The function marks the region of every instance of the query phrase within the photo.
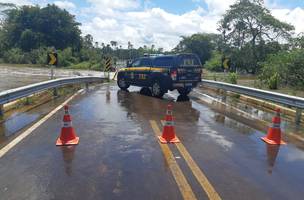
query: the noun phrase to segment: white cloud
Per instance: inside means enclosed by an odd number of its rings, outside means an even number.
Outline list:
[[[304,20],[304,8],[296,7],[298,8],[290,9],[272,9],[271,11],[273,15],[274,16],[278,19],[285,22],[289,23],[295,26],[295,32],[297,33],[304,32],[304,28],[303,24]]]
[[[138,8],[140,5],[140,1],[138,0],[87,0],[88,2],[92,4],[94,8],[100,9],[101,12],[104,9],[117,9],[121,10],[130,9]]]
[[[208,7],[208,11],[210,12],[209,14],[217,15],[221,15],[222,14],[228,9],[230,8],[228,7],[237,1],[235,0],[205,0],[205,4],[206,3]]]
[[[218,18],[213,16],[209,16],[206,18],[202,15],[207,14],[205,10],[199,7],[198,9],[179,15],[167,12],[160,8],[156,8],[148,9],[143,11],[115,12],[115,15],[108,19],[104,19],[104,13],[99,13],[100,17],[94,18],[88,23],[82,26],[82,29],[85,34],[91,33],[97,41],[106,43],[113,39],[126,46],[129,40],[136,47],[155,44],[158,47],[162,47],[166,49],[170,49],[176,46],[182,35],[190,35],[199,32],[216,32],[216,23]]]
[[[75,4],[69,1],[55,1],[54,4],[63,9],[70,10],[72,10],[76,8]]]
[[[12,3],[16,5],[27,5],[32,4],[30,0],[3,0],[5,1],[1,0],[0,1],[0,3]]]

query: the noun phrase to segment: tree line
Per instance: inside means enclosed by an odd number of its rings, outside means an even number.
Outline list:
[[[18,7],[13,4],[4,3],[0,3],[0,62],[4,63],[25,64],[40,64],[45,65],[47,52],[51,51],[56,48],[59,58],[59,66],[65,67],[70,66],[77,68],[82,68],[100,70],[104,68],[105,62],[104,57],[109,56],[113,57],[115,61],[119,59],[124,60],[131,59],[142,56],[146,53],[155,54],[164,52],[162,48],[156,48],[155,45],[148,46],[144,45],[143,47],[135,48],[133,44],[129,41],[127,48],[122,48],[117,41],[110,41],[109,44],[94,42],[93,36],[89,34],[82,36],[79,28],[80,24],[76,21],[75,17],[65,10],[60,8],[53,4],[49,4],[45,7],[33,6],[26,6]]]
[[[218,23],[218,28],[219,34],[196,34],[186,37],[182,37],[181,43],[172,51],[177,52],[193,52],[199,54],[206,69],[213,71],[224,71],[223,62],[226,58],[230,60],[230,72],[234,72],[257,75],[262,83],[271,89],[277,89],[280,85],[285,86],[291,86],[300,89],[304,88],[304,33],[296,35],[294,33],[295,27],[287,23],[282,22],[275,18],[265,6],[263,0],[238,0],[235,4],[231,5]]]

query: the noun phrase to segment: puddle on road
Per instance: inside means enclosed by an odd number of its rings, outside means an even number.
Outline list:
[[[59,148],[61,149],[62,153],[62,154],[64,165],[65,172],[67,176],[72,176],[73,170],[73,162],[75,155],[76,145],[73,145],[69,146],[60,146]]]
[[[27,125],[38,119],[40,115],[37,113],[16,113],[13,115],[3,123],[1,124],[0,125],[0,130],[1,128],[0,135],[7,137],[9,137]],[[0,142],[1,144],[1,140]]]
[[[218,115],[217,119],[225,124],[225,116],[231,117],[231,118],[241,122],[251,127],[261,130],[265,131],[271,123],[272,118],[275,114],[274,112],[265,108],[259,107],[254,107],[253,105],[242,102],[239,102],[236,98],[227,97],[225,101],[222,96],[215,97],[214,94],[204,94],[196,91],[191,94],[191,97],[195,100],[203,101],[202,103],[206,104],[216,111],[222,115]],[[288,133],[295,134],[299,136],[304,138],[304,129],[303,124],[298,126],[293,122],[290,121],[290,117],[285,115],[281,114],[281,128],[283,132]]]
[[[0,124],[0,147],[4,146],[5,144],[18,135],[21,131],[29,126],[48,113],[57,106],[60,105],[65,97],[62,97],[55,99],[48,102],[44,104],[30,110],[31,111],[24,112],[20,112],[17,110],[3,122],[1,123]]]

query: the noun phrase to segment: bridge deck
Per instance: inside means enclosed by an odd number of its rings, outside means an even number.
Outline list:
[[[152,98],[138,94],[136,87],[129,92],[119,91],[115,85],[104,86],[77,97],[70,102],[73,125],[80,139],[80,144],[72,147],[55,147],[55,141],[61,129],[63,112],[59,111],[0,159],[0,193],[1,199],[130,199],[182,199],[186,197],[201,199],[209,199],[213,192],[223,199],[302,199],[304,182],[304,176],[301,176],[304,168],[304,153],[290,144],[279,148],[268,146],[259,139],[263,134],[226,117],[216,113],[206,106],[194,101],[173,103],[177,134],[184,149],[177,145],[171,144],[163,147],[158,143],[156,136],[161,126],[161,120],[164,116],[167,103],[172,101],[172,97],[168,96],[163,100]]]

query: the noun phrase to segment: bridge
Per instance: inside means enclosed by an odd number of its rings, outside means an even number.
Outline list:
[[[3,144],[0,150],[0,199],[302,199],[303,194],[304,178],[301,174],[304,167],[303,136],[286,128],[291,126],[301,130],[301,112],[304,100],[300,98],[217,82],[204,80],[201,85],[190,94],[188,99],[180,98],[177,93],[171,92],[162,99],[153,98],[144,94],[139,88],[131,87],[128,92],[119,90],[115,83],[109,82],[100,83],[102,79],[95,77],[84,77],[86,78],[54,80],[0,93],[0,105],[48,89],[56,88],[68,84],[86,83],[86,87],[50,109],[39,119],[18,131]],[[289,107],[284,110],[282,121],[283,139],[288,145],[267,145],[260,138],[265,136],[272,118],[275,114],[273,110],[254,106],[251,102],[242,101],[242,107],[231,101],[230,92],[238,93],[244,98],[270,101],[269,104],[278,104],[295,108],[293,117],[287,117]],[[73,127],[80,138],[79,144],[74,146],[56,146],[55,143],[62,127],[63,108],[65,104],[69,104]],[[161,144],[157,136],[161,136],[168,103],[172,104],[175,132],[181,143],[169,144]],[[90,87],[87,83],[96,83]],[[214,91],[208,93],[209,89]]]

